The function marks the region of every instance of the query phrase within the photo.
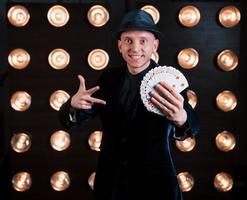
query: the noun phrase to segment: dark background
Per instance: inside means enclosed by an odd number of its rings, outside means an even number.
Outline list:
[[[183,153],[178,150],[172,140],[171,147],[178,172],[188,171],[195,179],[195,185],[191,191],[184,193],[185,200],[220,200],[241,199],[240,195],[246,191],[247,170],[246,151],[247,146],[246,121],[246,93],[244,88],[246,84],[247,47],[246,34],[246,23],[247,3],[243,0],[212,0],[192,1],[174,0],[140,1],[136,0],[80,1],[33,1],[5,1],[1,0],[0,21],[0,179],[0,199],[13,200],[70,199],[92,199],[92,192],[87,182],[89,175],[95,170],[98,153],[91,150],[88,144],[88,137],[94,130],[100,130],[100,122],[98,118],[89,122],[83,127],[70,131],[71,145],[66,151],[58,152],[52,149],[49,142],[52,133],[63,128],[58,120],[58,112],[52,109],[49,104],[49,96],[56,90],[61,89],[67,91],[71,96],[75,93],[79,84],[77,74],[85,75],[88,88],[93,86],[103,70],[97,71],[90,68],[87,62],[87,56],[90,51],[96,48],[101,48],[107,51],[110,57],[108,68],[115,67],[123,63],[121,57],[116,48],[116,42],[111,35],[116,28],[122,16],[128,11],[149,4],[153,5],[159,10],[161,17],[158,25],[165,36],[160,42],[159,50],[160,64],[176,66],[186,75],[193,91],[197,94],[198,102],[196,109],[200,117],[201,125],[200,135],[196,139],[197,145],[191,152]],[[20,28],[12,26],[8,21],[6,15],[9,7],[17,4],[24,5],[30,13],[31,17],[29,23],[25,26]],[[183,27],[178,21],[178,12],[184,5],[195,5],[201,11],[201,20],[197,26],[190,28]],[[228,5],[234,5],[241,11],[241,23],[232,28],[225,28],[218,23],[218,14],[220,9]],[[64,27],[58,28],[51,26],[47,19],[47,10],[56,3],[65,6],[70,14],[70,20]],[[105,26],[97,28],[89,24],[86,17],[88,9],[96,3],[105,6],[110,14],[110,20]],[[238,55],[239,61],[238,67],[232,71],[226,72],[219,69],[215,63],[216,55],[224,49],[231,49]],[[198,67],[189,70],[185,70],[179,67],[177,61],[177,54],[182,48],[195,48],[200,54]],[[10,51],[16,48],[23,48],[28,51],[31,57],[31,63],[23,70],[15,70],[8,65],[7,58]],[[47,59],[49,54],[54,48],[63,48],[70,54],[71,58],[69,66],[63,70],[57,71],[50,67]],[[215,101],[217,94],[224,90],[232,90],[238,98],[238,105],[233,111],[225,113],[216,108]],[[26,112],[18,112],[12,109],[9,102],[10,97],[16,90],[26,90],[32,97],[32,105]],[[234,150],[226,153],[219,151],[215,145],[215,136],[223,130],[228,130],[235,135],[237,142]],[[13,133],[26,132],[31,136],[32,145],[29,151],[19,154],[11,150],[10,141]],[[63,192],[55,192],[50,185],[50,178],[53,173],[60,170],[68,171],[71,179],[71,186]],[[16,192],[12,187],[11,180],[14,174],[20,171],[26,171],[31,174],[33,184],[27,192]],[[214,188],[213,181],[216,174],[223,171],[231,174],[234,180],[234,187],[228,192],[219,192]]]

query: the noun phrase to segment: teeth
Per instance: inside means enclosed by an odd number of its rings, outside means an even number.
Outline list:
[[[131,58],[138,59],[142,57],[139,55],[130,55]]]

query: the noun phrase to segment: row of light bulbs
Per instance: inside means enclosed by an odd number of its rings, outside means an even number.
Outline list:
[[[58,130],[60,131],[56,131],[51,135],[50,139],[50,143],[53,149],[57,151],[63,151],[67,149],[70,145],[70,141],[71,141],[69,133],[62,130]],[[226,152],[230,151],[235,147],[236,141],[235,137],[234,136],[231,132],[227,131],[223,131],[219,133],[218,133],[216,137],[215,138],[215,143],[218,149],[224,152]],[[11,141],[11,146],[14,151],[18,153],[23,153],[27,151],[28,151],[31,146],[31,139],[28,133],[16,133],[12,136]],[[100,151],[100,147],[103,133],[102,131],[93,131],[95,132],[91,133],[88,139],[88,143],[91,149],[95,151]],[[192,150],[195,146],[196,142],[194,138],[188,137],[188,138],[182,141],[176,141],[176,145],[179,150],[183,152],[188,152]]]
[[[25,7],[21,5],[16,5],[11,7],[8,11],[7,16],[10,23],[14,26],[18,27],[22,27],[26,25],[29,21],[30,20],[30,16],[29,12],[26,7]],[[49,22],[52,26],[58,27],[62,27],[66,25],[70,18],[69,13],[65,7],[60,5],[53,5],[49,10],[47,14],[47,18]],[[93,26],[98,27],[104,26],[108,21],[109,19],[109,13],[106,8],[100,5],[93,5],[88,11],[87,16],[88,20]]]
[[[14,49],[9,53],[8,57],[8,61],[9,65],[15,69],[21,70],[27,68],[30,62],[31,58],[30,54],[24,49],[20,48],[16,48],[18,49]],[[49,53],[48,58],[49,65],[54,69],[59,70],[61,70],[65,68],[69,65],[70,61],[70,57],[69,53],[65,50],[61,48],[56,48]],[[109,56],[107,52],[105,50],[101,49],[93,49],[88,55],[88,63],[91,68],[97,70],[101,70],[105,68],[108,64],[109,60]]]
[[[227,112],[234,110],[237,105],[237,98],[234,93],[228,90],[224,90],[217,95],[216,100],[216,104],[220,111]],[[28,92],[19,90],[21,91],[19,91],[14,92],[11,96],[10,101],[11,107],[15,110],[20,112],[25,111],[31,106],[31,101],[32,97],[31,96]],[[70,96],[66,91],[62,90],[55,90],[51,95],[49,101],[50,105],[54,110],[59,111],[59,110],[63,103],[65,103],[70,97]],[[198,102],[197,97],[197,96],[195,92],[191,90],[188,90],[187,94],[189,103],[194,109]]]
[[[8,56],[8,64],[15,69],[21,70],[26,68],[29,65],[31,58],[30,54],[26,50],[21,48],[18,48],[11,51]],[[65,68],[69,65],[70,59],[70,54],[65,50],[61,48],[56,48],[49,53],[48,58],[49,65],[53,68],[57,70],[61,70]],[[195,49],[191,48],[185,48],[180,51],[177,56],[177,60],[179,65],[185,69],[191,69],[197,66],[199,61],[199,53]],[[89,65],[92,69],[99,70],[104,69],[108,65],[109,61],[109,55],[105,50],[101,49],[93,49],[88,55],[87,60]],[[238,58],[236,54],[232,51],[228,49],[221,51],[217,56],[217,63],[219,68],[225,71],[231,71],[235,69],[238,65]],[[159,56],[157,52],[152,54],[152,58],[155,62],[159,62]]]
[[[69,174],[67,171],[58,171],[51,175],[50,182],[51,186],[54,190],[59,192],[65,190],[69,188],[71,182]],[[30,188],[32,184],[32,179],[30,173],[29,173],[25,171],[21,171],[17,173],[12,177],[12,185],[15,190],[19,192],[24,192],[30,189]],[[225,172],[220,172],[215,175],[213,183],[214,183],[214,187],[219,191],[221,192],[225,192],[230,191],[233,185],[233,180],[230,174],[229,174]],[[183,192],[189,192],[193,187],[195,183],[193,176],[188,172],[185,171],[178,174],[177,177],[179,184],[179,185]],[[88,184],[93,191],[94,187],[94,181],[96,173],[97,172],[92,172],[94,173],[91,173],[88,179]]]
[[[201,14],[198,8],[192,5],[187,5],[180,9],[178,16],[178,18],[181,24],[186,27],[192,27],[198,24],[201,18]],[[239,22],[241,18],[241,14],[237,7],[233,6],[226,6],[220,10],[218,17],[219,22],[225,27],[227,28],[236,26]],[[48,10],[47,17],[50,24],[56,27],[61,27],[66,25],[70,17],[69,13],[65,7],[60,5],[54,5]],[[23,6],[19,5],[15,5],[10,8],[7,15],[9,22],[13,25],[17,27],[22,27],[26,25],[30,19],[30,15],[27,9]],[[88,20],[93,26],[98,27],[104,26],[108,21],[110,17],[108,10],[104,7],[100,5],[93,5],[88,11],[87,16]],[[158,23],[160,19],[160,14],[157,8],[151,5],[147,5],[140,8],[151,14],[153,18],[155,23]]]

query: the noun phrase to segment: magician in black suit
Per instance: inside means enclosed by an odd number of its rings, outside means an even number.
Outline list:
[[[176,173],[170,152],[169,142],[171,137],[181,140],[187,137],[193,137],[199,132],[199,125],[198,118],[189,104],[186,93],[187,89],[178,94],[171,86],[162,81],[157,84],[154,90],[150,94],[152,104],[156,106],[165,116],[161,116],[147,110],[142,101],[140,95],[140,84],[145,74],[151,69],[159,65],[151,60],[152,53],[156,52],[159,45],[159,40],[163,34],[157,28],[150,14],[141,10],[135,10],[126,14],[122,20],[119,29],[113,34],[118,40],[118,47],[123,58],[126,62],[126,66],[112,68],[104,71],[95,87],[86,90],[84,77],[79,74],[80,86],[76,94],[65,103],[61,108],[59,112],[60,122],[67,128],[77,127],[84,123],[89,119],[97,115],[101,117],[103,133],[94,186],[94,195],[96,200],[129,200],[133,199],[148,200],[182,200],[182,195],[178,183]]]

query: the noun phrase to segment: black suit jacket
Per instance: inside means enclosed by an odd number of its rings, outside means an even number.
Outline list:
[[[95,185],[95,189],[96,197],[100,197],[100,199],[112,199],[117,189],[117,185],[121,183],[119,187],[124,188],[123,184],[126,183],[129,191],[135,187],[133,184],[138,184],[144,186],[147,181],[152,181],[151,177],[159,177],[176,176],[176,172],[172,160],[170,153],[169,141],[171,135],[176,139],[183,139],[187,136],[193,136],[197,134],[199,130],[199,125],[197,116],[189,104],[185,90],[181,93],[184,98],[184,107],[188,116],[187,125],[189,129],[181,134],[181,130],[176,128],[173,124],[164,117],[148,111],[144,106],[139,95],[137,99],[131,115],[124,113],[120,101],[120,92],[123,86],[123,83],[127,68],[125,67],[119,67],[104,72],[98,83],[100,90],[95,93],[95,97],[106,100],[107,105],[96,105],[90,110],[77,110],[75,114],[75,121],[69,119],[70,107],[70,100],[63,105],[60,110],[60,119],[62,123],[66,128],[70,128],[81,125],[81,123],[96,115],[100,115],[102,122],[103,132],[103,136],[101,144],[101,149],[96,172]],[[152,61],[149,67],[153,68],[158,65]],[[176,136],[176,131],[180,135]]]

